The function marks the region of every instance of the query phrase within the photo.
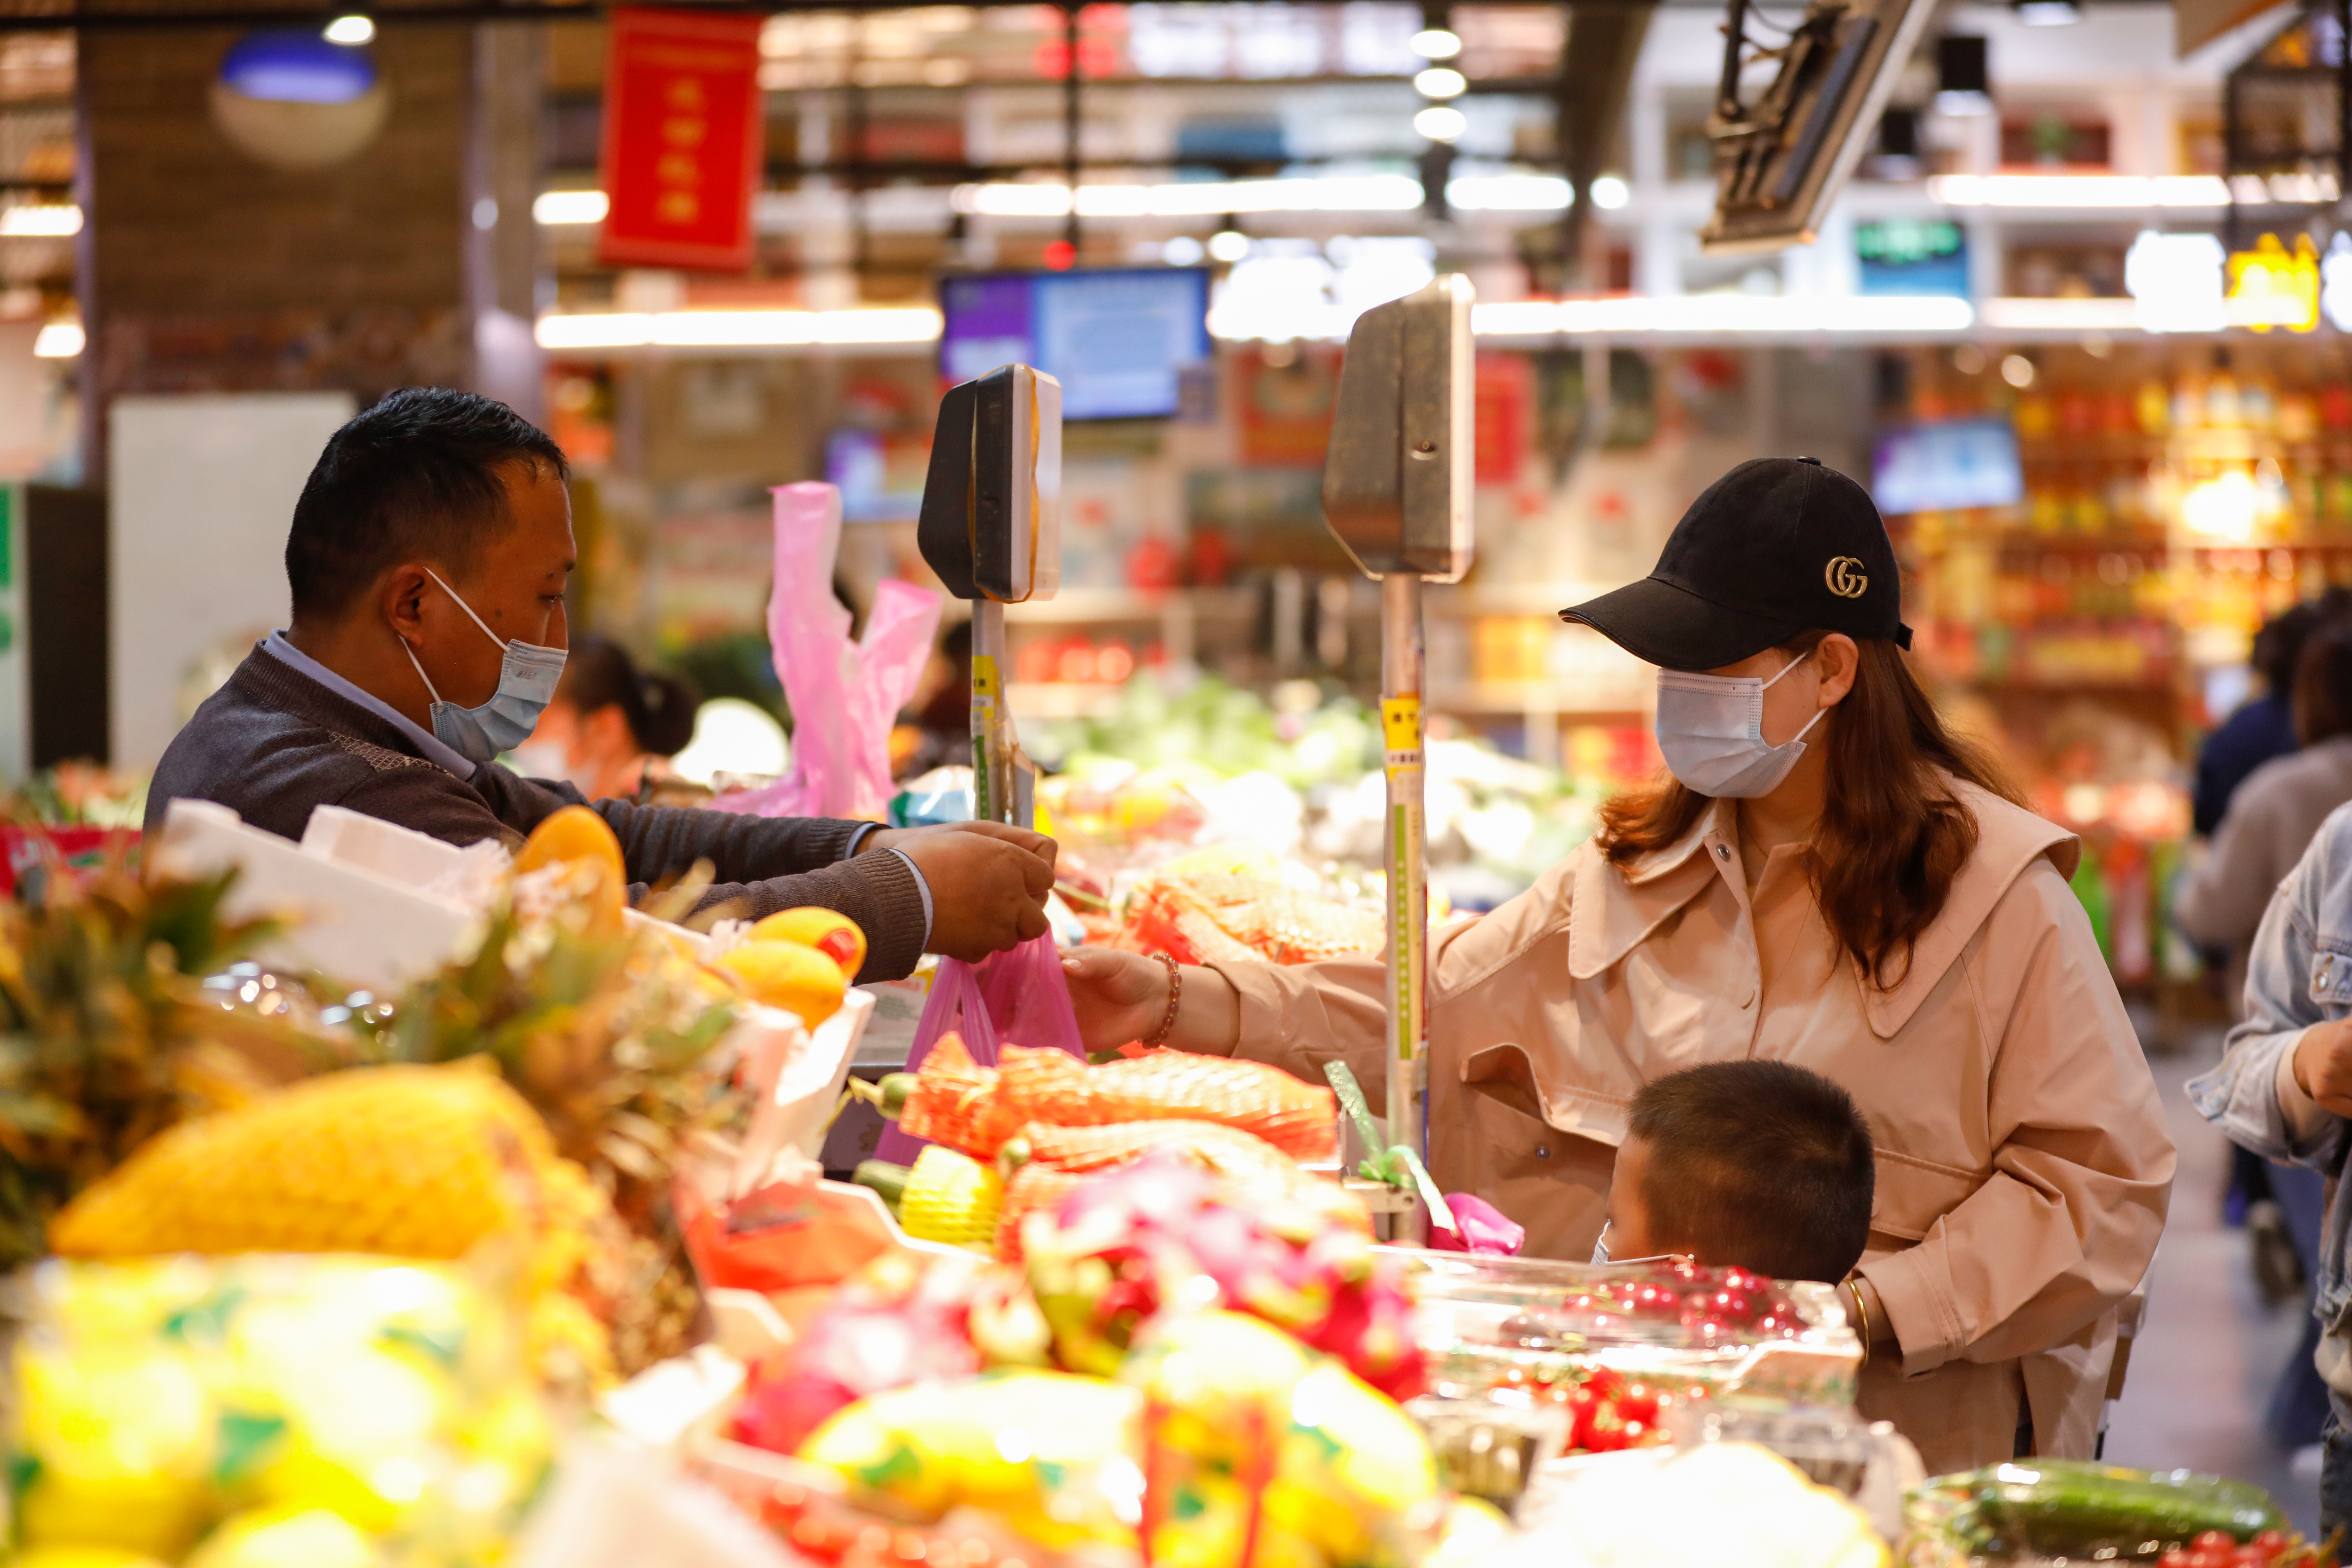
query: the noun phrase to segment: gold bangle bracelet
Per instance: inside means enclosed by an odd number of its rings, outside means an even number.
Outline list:
[[[1854,1304],[1858,1336],[1861,1342],[1862,1354],[1859,1366],[1866,1368],[1872,1357],[1872,1338],[1870,1319],[1858,1277],[1851,1277],[1843,1283]]]

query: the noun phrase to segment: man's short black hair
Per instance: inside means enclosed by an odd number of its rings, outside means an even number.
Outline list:
[[[1660,1078],[1643,1087],[1632,1102],[1630,1132],[1648,1143],[1649,1160],[1641,1194],[1653,1244],[1661,1250],[1691,1251],[1711,1265],[1740,1267],[1776,1279],[1839,1282],[1857,1265],[1866,1247],[1874,1184],[1873,1141],[1866,1122],[1845,1089],[1819,1074],[1777,1060],[1737,1060],[1701,1065]]]
[[[568,479],[568,463],[555,441],[500,401],[438,386],[396,391],[361,413],[331,437],[295,507],[285,556],[295,617],[338,616],[386,570],[404,560],[431,559],[461,574],[470,571],[480,551],[513,522],[505,500],[502,469],[519,461]]]

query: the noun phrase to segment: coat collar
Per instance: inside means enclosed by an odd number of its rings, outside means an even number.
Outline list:
[[[1961,954],[2007,890],[2039,858],[2048,857],[2063,877],[2071,877],[2080,860],[2080,840],[2069,831],[1977,786],[1947,777],[1943,783],[1979,823],[1979,843],[1953,882],[1943,909],[1915,947],[1909,967],[1899,984],[1882,991],[1858,975],[1871,1027],[1883,1039],[1898,1033]],[[1738,888],[1736,807],[1720,799],[1680,839],[1622,868],[1597,853],[1581,854],[1575,868],[1569,920],[1570,975],[1579,981],[1592,979],[1617,963],[1723,874]]]
[[[1883,1039],[1898,1034],[1975,937],[1996,905],[2038,858],[2048,858],[2062,878],[2071,879],[2081,859],[2081,841],[2074,833],[1976,785],[1947,777],[1947,788],[1975,818],[1979,830],[1978,843],[1953,882],[1941,912],[1916,943],[1907,971],[1898,984],[1883,991],[1862,977],[1866,1013],[1874,1033]]]
[[[1580,855],[1574,874],[1570,911],[1570,969],[1572,979],[1590,980],[1610,968],[1705,889],[1715,874],[1713,863],[1737,852],[1732,804],[1719,799],[1677,840],[1621,868],[1596,852]]]

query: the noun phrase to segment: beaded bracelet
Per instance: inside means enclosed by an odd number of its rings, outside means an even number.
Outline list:
[[[1181,967],[1172,955],[1163,949],[1150,955],[1165,966],[1169,976],[1170,994],[1165,1014],[1157,1030],[1150,1039],[1143,1042],[1147,1047],[1157,1047],[1163,1046],[1171,1036],[1178,1016],[1182,984]]]

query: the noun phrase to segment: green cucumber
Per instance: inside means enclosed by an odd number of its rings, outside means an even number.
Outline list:
[[[895,1216],[899,1211],[912,1172],[910,1167],[877,1160],[868,1160],[860,1163],[853,1172],[852,1182],[877,1192]]]
[[[2080,1461],[2028,1459],[1937,1480],[1936,1489],[1962,1501],[1947,1527],[1976,1555],[2035,1554],[2054,1557],[2153,1558],[2207,1531],[2219,1531],[2242,1542],[2265,1531],[2288,1528],[2269,1494],[2252,1485],[2184,1471],[2146,1473]]]

